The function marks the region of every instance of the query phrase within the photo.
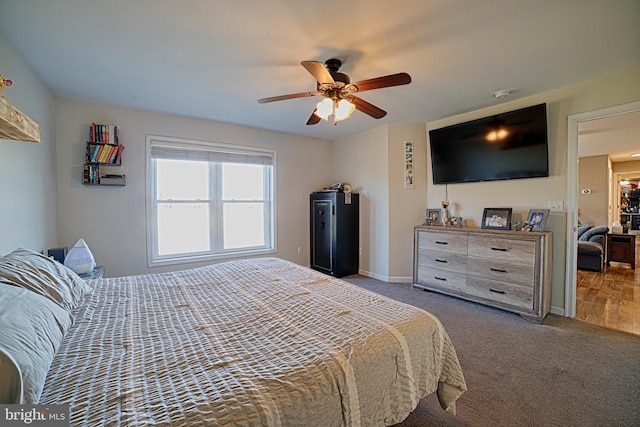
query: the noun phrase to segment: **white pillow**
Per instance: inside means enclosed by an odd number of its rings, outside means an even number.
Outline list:
[[[32,250],[19,248],[0,259],[0,278],[17,286],[22,287],[49,298],[56,303],[70,312],[74,311],[80,301],[92,288],[74,272],[60,263]]]
[[[71,314],[49,299],[30,290],[5,283],[0,278],[0,347],[14,360],[20,371],[25,404],[34,404],[38,403],[44,384],[48,370],[66,332],[73,322]]]

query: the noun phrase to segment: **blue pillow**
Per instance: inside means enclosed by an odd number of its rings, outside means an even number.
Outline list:
[[[609,232],[609,228],[606,226],[598,226],[589,229],[582,234],[579,238],[578,240],[583,241],[588,241],[595,235],[600,235],[598,234],[604,235]]]
[[[584,226],[579,226],[577,230],[577,237],[579,240],[581,236],[588,230],[592,228],[592,226],[590,225],[582,225]]]

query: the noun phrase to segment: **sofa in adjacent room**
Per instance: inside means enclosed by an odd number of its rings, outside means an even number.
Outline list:
[[[581,270],[600,271],[603,269],[606,255],[606,236],[609,230],[608,226],[595,226],[586,225],[578,227],[577,268]]]

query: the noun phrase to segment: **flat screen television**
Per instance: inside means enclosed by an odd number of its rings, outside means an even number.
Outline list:
[[[433,184],[443,184],[528,178],[549,176],[547,125],[546,103],[429,131],[430,146],[433,178]]]

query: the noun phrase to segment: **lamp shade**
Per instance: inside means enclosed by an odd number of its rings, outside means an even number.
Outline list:
[[[64,265],[78,274],[84,274],[92,271],[96,264],[94,257],[84,240],[80,238],[69,251],[64,260]]]
[[[320,117],[325,120],[328,120],[328,118],[333,112],[333,100],[328,98],[325,98],[325,99],[319,102],[316,107],[316,114]]]
[[[352,114],[355,109],[355,105],[344,99],[343,99],[338,102],[334,115],[335,115],[335,121],[339,121],[343,120],[347,118]]]

